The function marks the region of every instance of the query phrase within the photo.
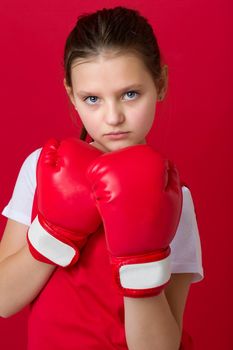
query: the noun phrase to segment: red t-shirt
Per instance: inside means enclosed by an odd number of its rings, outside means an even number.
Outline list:
[[[57,267],[39,294],[30,305],[28,324],[28,350],[124,350],[128,350],[125,336],[124,319],[124,309],[123,296],[119,294],[113,282],[112,272],[107,251],[103,226],[100,226],[98,231],[91,235],[81,253],[80,258],[76,264],[68,268]],[[193,350],[191,337],[183,330],[182,337],[182,343],[179,350]],[[32,215],[32,221],[37,214],[37,209],[36,205],[37,199],[35,193]]]

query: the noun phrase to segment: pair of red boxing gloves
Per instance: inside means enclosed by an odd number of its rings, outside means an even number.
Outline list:
[[[116,151],[105,153],[85,142],[74,138],[69,138],[62,141],[51,139],[46,143],[41,152],[37,166],[37,182],[38,214],[32,223],[27,234],[27,239],[32,255],[40,261],[64,267],[70,266],[77,263],[82,249],[88,239],[89,235],[94,233],[103,222],[105,232],[107,247],[115,281],[122,295],[132,297],[145,297],[159,294],[169,282],[171,275],[170,250],[170,244],[175,235],[180,218],[182,206],[182,193],[178,171],[173,163],[166,159],[162,155],[146,144],[130,146]]]

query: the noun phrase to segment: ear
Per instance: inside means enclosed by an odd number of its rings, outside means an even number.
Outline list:
[[[161,72],[161,77],[159,83],[159,90],[158,94],[159,98],[160,101],[164,99],[168,88],[168,65],[163,64]]]
[[[66,79],[64,77],[63,83],[68,96],[71,102],[74,106],[75,108],[75,103],[73,95],[73,91],[71,87],[67,85]]]

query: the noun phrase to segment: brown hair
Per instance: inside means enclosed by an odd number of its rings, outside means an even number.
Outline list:
[[[161,77],[161,56],[158,44],[152,28],[145,17],[141,16],[137,10],[119,6],[114,8],[104,8],[93,13],[83,14],[78,17],[76,24],[66,40],[64,51],[64,67],[66,83],[70,87],[72,87],[71,76],[71,65],[73,61],[78,58],[87,58],[91,56],[99,56],[101,52],[110,50],[117,53],[126,52],[133,52],[140,56],[154,80],[159,93],[164,86],[164,81]],[[85,140],[87,135],[84,125],[79,139]]]

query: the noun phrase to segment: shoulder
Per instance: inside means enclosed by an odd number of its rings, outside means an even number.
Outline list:
[[[171,243],[171,249],[172,271],[174,273],[193,273],[193,278],[192,283],[197,282],[202,280],[204,276],[202,262],[202,254],[201,243],[195,208],[192,196],[190,189],[186,186],[182,186],[183,200],[182,210],[179,223],[177,228],[176,233]]]
[[[185,185],[182,185],[182,191],[183,195],[187,197],[192,198],[191,191],[189,187]]]
[[[182,208],[181,216],[179,226],[189,225],[188,226],[188,227],[193,229],[195,228],[196,218],[196,212],[192,194],[191,193],[190,189],[186,186],[182,186],[183,201]]]
[[[31,224],[31,213],[32,207],[36,186],[36,168],[38,159],[42,148],[38,148],[29,154],[25,159],[22,164],[19,172],[17,178],[13,191],[11,198],[6,207],[3,209],[2,214],[8,218],[27,225]]]
[[[24,161],[22,165],[16,182],[16,186],[21,187],[25,190],[27,187],[30,192],[34,192],[36,185],[36,168],[38,159],[42,148],[38,148],[29,154]]]
[[[35,168],[40,154],[42,149],[43,148],[38,148],[29,154],[25,159],[21,167],[21,171],[23,169],[27,170]]]
[[[35,175],[37,163],[42,148],[38,148],[29,154],[24,161],[21,167],[19,175],[22,177],[28,178],[28,180],[31,180],[35,178]]]

